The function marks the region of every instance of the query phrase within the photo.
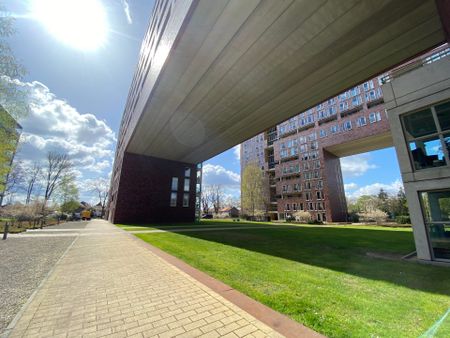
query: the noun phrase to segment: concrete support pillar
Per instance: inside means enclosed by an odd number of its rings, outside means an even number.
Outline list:
[[[430,245],[428,239],[428,232],[424,220],[424,216],[422,212],[422,208],[418,192],[414,185],[404,182],[405,192],[407,199],[413,231],[414,240],[418,259],[428,261],[432,259]]]
[[[191,222],[195,221],[196,183],[196,165],[129,153],[125,153],[124,156],[117,188],[115,195],[111,196],[109,218],[112,223],[140,223],[163,222]],[[171,206],[171,193],[176,193],[176,206]],[[172,180],[175,176],[178,180],[175,190],[172,186]],[[185,182],[189,178],[189,191],[185,191]],[[189,197],[187,206],[183,201],[186,193]],[[189,175],[186,169],[190,169]]]

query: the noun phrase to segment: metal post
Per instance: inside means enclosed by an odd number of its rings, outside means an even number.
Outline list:
[[[6,240],[7,238],[7,236],[9,228],[9,224],[10,223],[6,222],[4,227],[3,240]]]

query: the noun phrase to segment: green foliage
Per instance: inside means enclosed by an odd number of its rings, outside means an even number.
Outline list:
[[[349,217],[352,215],[370,214],[378,210],[387,214],[390,219],[393,219],[398,216],[408,216],[409,214],[406,197],[404,190],[401,188],[395,196],[391,196],[382,189],[380,191],[377,195],[365,195],[361,196],[354,202],[349,201],[348,204]],[[356,222],[355,217],[349,221]]]
[[[70,214],[74,212],[80,207],[80,203],[78,201],[74,200],[68,200],[67,202],[63,203],[60,207],[61,212]]]
[[[8,43],[7,39],[15,33],[14,26],[14,19],[3,14],[0,18],[0,192],[5,191],[6,182],[10,167],[12,155],[16,149],[18,138],[16,131],[17,124],[16,121],[27,114],[29,110],[28,95],[27,88],[20,86],[17,80],[22,78],[25,73],[25,69],[17,61]],[[5,13],[4,7],[0,4],[0,12]]]
[[[245,213],[252,217],[266,213],[269,196],[267,189],[268,183],[267,183],[262,171],[256,164],[248,164],[244,170],[242,177],[241,191],[242,207]]]
[[[64,204],[64,203],[74,201],[79,199],[79,192],[77,187],[75,184],[75,176],[71,173],[64,175],[61,180],[61,182],[58,188],[58,195],[60,202]]]
[[[409,216],[397,216],[395,219],[396,223],[401,224],[411,224],[411,220]]]

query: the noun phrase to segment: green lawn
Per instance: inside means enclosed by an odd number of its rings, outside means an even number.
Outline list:
[[[142,234],[136,236],[162,249],[278,311],[315,330],[331,337],[418,337],[427,331],[450,307],[450,268],[425,265],[399,260],[400,257],[414,250],[411,229],[405,229],[351,226],[296,226],[285,228],[275,226],[267,229],[258,229]],[[446,318],[434,337],[450,337],[450,317]],[[236,223],[214,221],[201,222],[201,227],[240,225]],[[161,225],[149,225],[153,228],[171,228]]]

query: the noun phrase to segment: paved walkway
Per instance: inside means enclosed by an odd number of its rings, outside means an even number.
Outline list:
[[[123,231],[104,221],[91,221],[82,233],[91,232],[92,236],[79,235],[48,277],[13,327],[10,337],[153,337],[282,337],[270,328],[183,272],[160,258]]]

